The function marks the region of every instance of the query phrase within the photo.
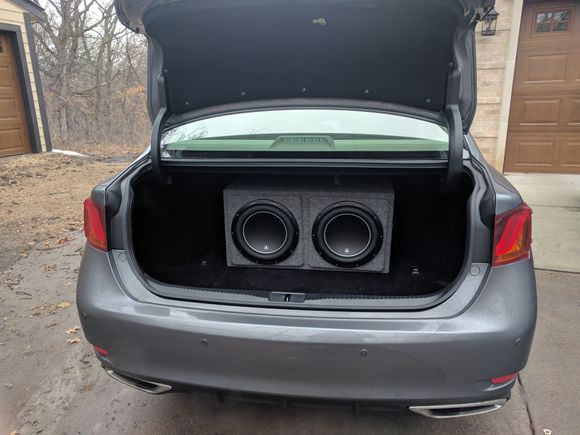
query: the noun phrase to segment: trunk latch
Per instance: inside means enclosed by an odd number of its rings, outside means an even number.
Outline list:
[[[271,292],[269,296],[269,301],[274,302],[298,303],[304,303],[306,295],[303,293],[298,293],[276,292]]]

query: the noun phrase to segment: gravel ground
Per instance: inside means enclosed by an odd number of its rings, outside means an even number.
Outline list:
[[[10,158],[0,159],[0,238],[2,245],[0,252],[0,273],[19,257],[27,254],[31,247],[41,243],[43,248],[52,249],[67,242],[72,233],[82,229],[83,211],[82,203],[95,185],[117,173],[129,163],[132,156],[96,157],[74,157],[52,153],[35,155],[31,154]]]

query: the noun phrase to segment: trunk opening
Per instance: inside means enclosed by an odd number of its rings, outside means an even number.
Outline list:
[[[392,185],[395,196],[389,273],[286,269],[266,267],[228,267],[226,263],[226,245],[224,227],[223,190],[232,181],[249,176],[241,172],[224,173],[223,167],[218,174],[216,170],[176,171],[171,174],[172,183],[164,186],[159,184],[149,170],[133,181],[133,207],[131,215],[132,247],[136,261],[146,278],[170,288],[180,288],[179,298],[183,298],[183,288],[199,289],[222,293],[243,294],[272,299],[272,292],[305,294],[306,299],[345,298],[417,298],[440,293],[449,286],[460,273],[466,253],[468,201],[474,187],[473,180],[466,172],[462,173],[458,189],[451,193],[445,189],[445,171],[431,171],[410,170],[385,173],[367,172],[355,173],[338,170],[329,173],[307,174],[321,180],[331,180],[338,176],[345,180],[354,179],[373,185],[387,182]],[[271,168],[263,171],[265,183],[273,176]],[[291,176],[304,175],[303,171],[286,174]]]

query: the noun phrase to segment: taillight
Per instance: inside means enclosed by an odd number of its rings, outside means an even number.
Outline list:
[[[102,206],[94,202],[91,198],[87,198],[84,202],[84,230],[87,241],[90,245],[100,250],[105,251],[109,250],[108,249],[106,227],[106,215],[104,206]]]
[[[101,354],[99,355],[105,356],[105,357],[109,355],[109,352],[106,350],[98,346],[93,346],[96,353]]]
[[[532,210],[524,203],[517,208],[503,214],[496,216],[495,221],[494,235],[493,258],[492,262],[493,266],[498,266],[512,263],[529,257],[532,239],[531,238],[531,231],[532,227],[531,218]]]
[[[515,373],[511,374],[498,377],[493,378],[490,380],[492,384],[496,385],[505,383],[510,381],[516,378],[518,374],[519,373]]]

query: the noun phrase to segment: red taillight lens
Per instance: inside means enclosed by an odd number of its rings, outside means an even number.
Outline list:
[[[108,356],[109,354],[110,353],[106,350],[98,346],[93,346],[96,353],[97,353],[103,356]]]
[[[90,245],[100,250],[104,251],[108,250],[106,227],[106,216],[104,207],[95,203],[91,198],[87,198],[84,202],[84,230],[87,241]]]
[[[529,257],[532,239],[531,238],[531,218],[532,210],[524,203],[519,207],[501,215],[496,216],[495,220],[494,237],[493,258],[492,262],[493,266],[498,266],[512,263]]]
[[[517,377],[518,373],[514,373],[507,375],[493,378],[490,380],[492,384],[496,385],[505,383],[510,381]]]

